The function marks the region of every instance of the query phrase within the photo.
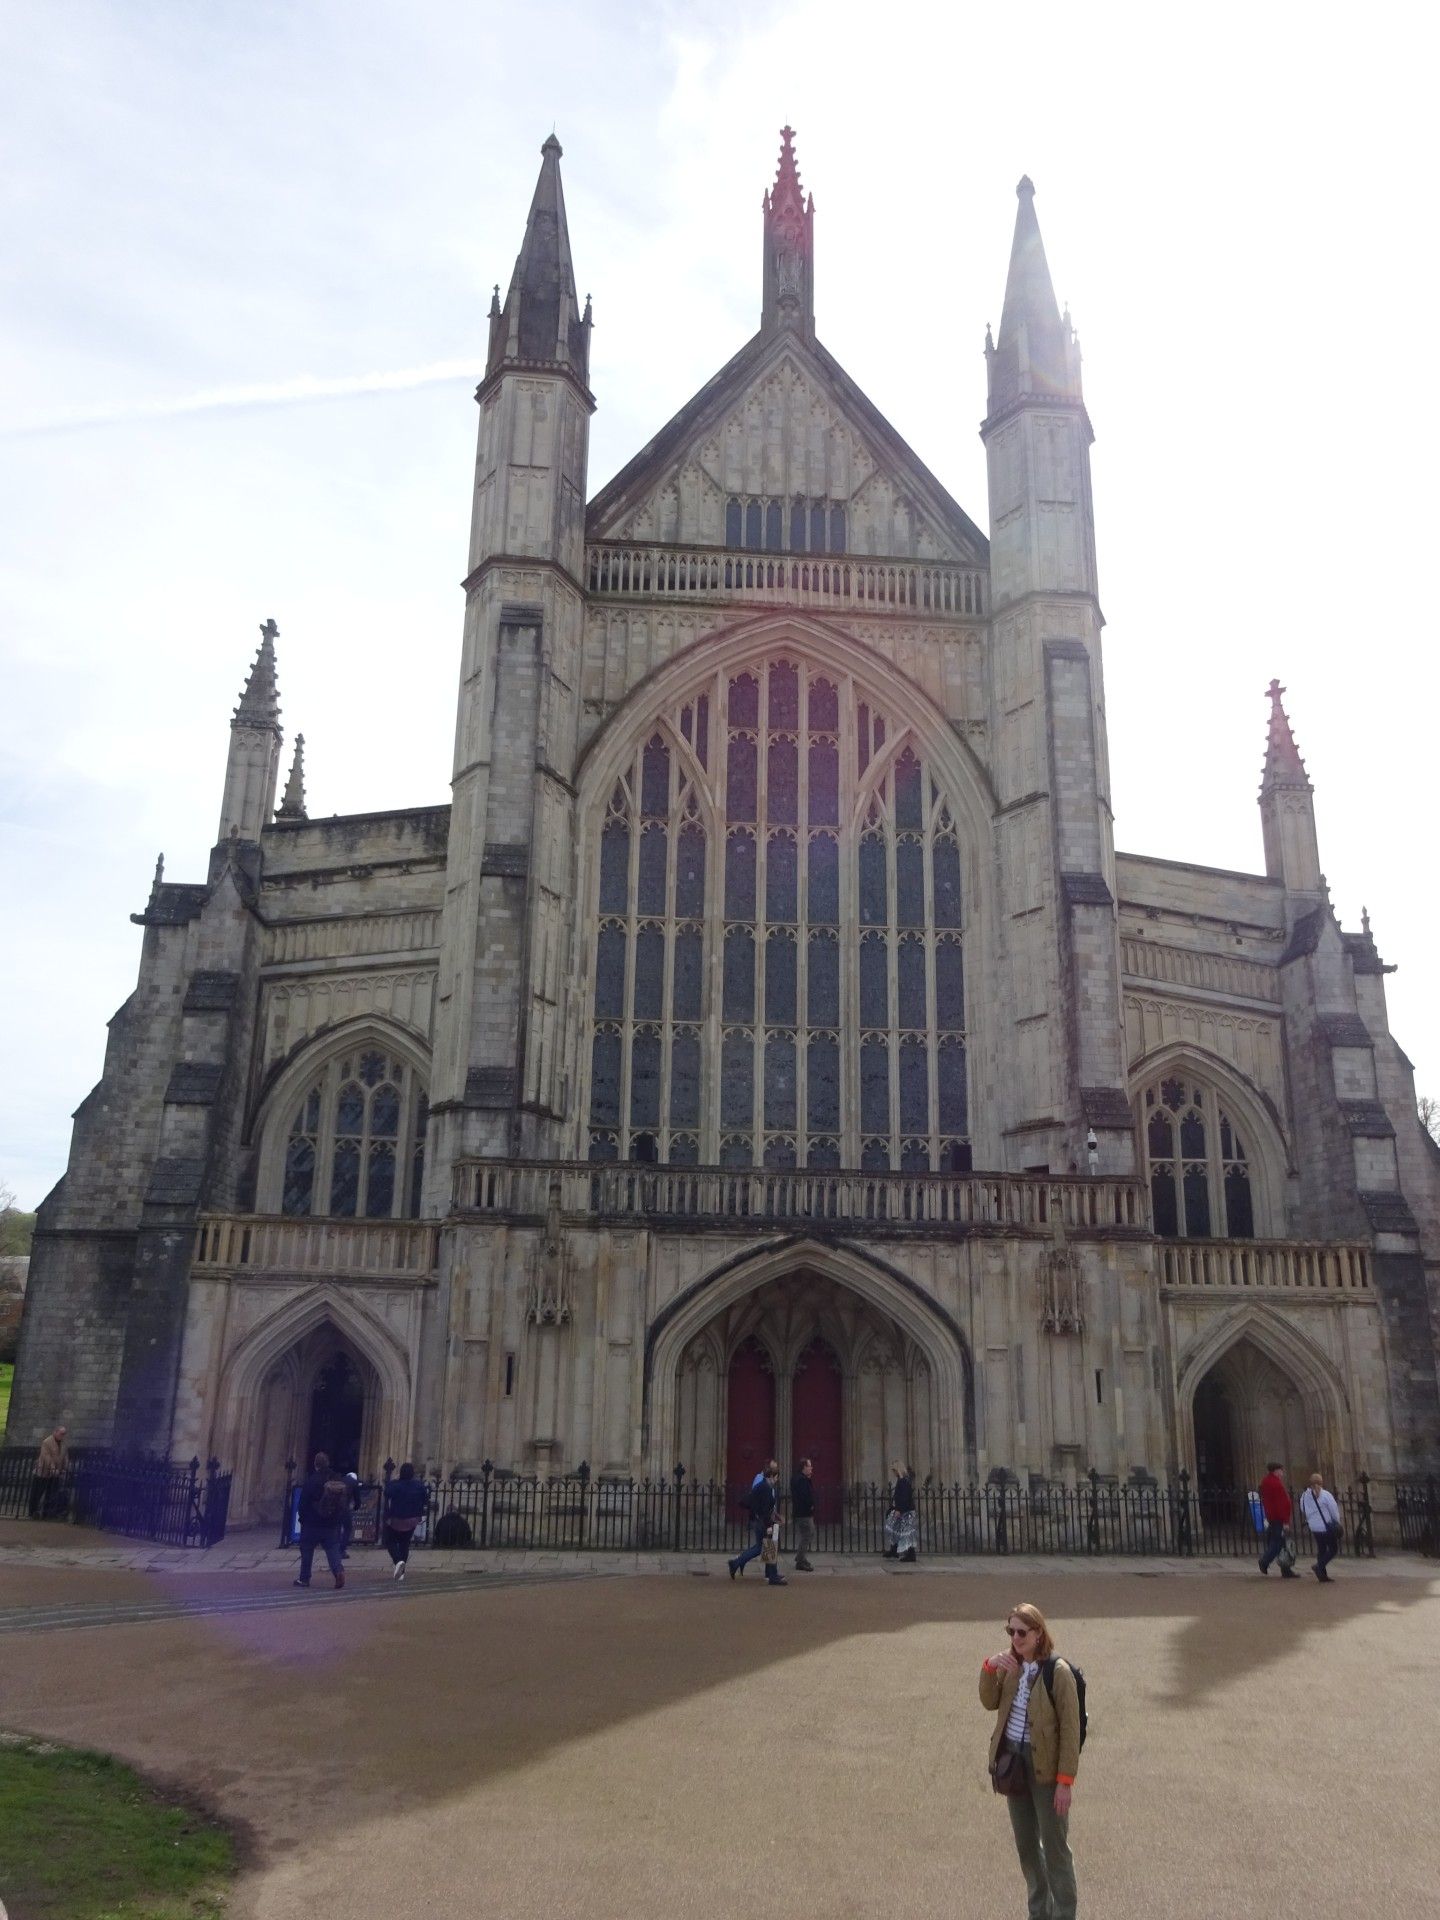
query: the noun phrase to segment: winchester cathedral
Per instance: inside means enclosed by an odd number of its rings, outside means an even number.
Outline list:
[[[68,1171],[41,1208],[8,1435],[20,1444],[63,1419],[73,1440],[218,1459],[236,1472],[232,1518],[273,1518],[293,1461],[321,1445],[365,1474],[409,1457],[446,1472],[479,1466],[747,1482],[766,1455],[812,1454],[822,1485],[881,1478],[896,1458],[941,1481],[1191,1474],[1215,1488],[1251,1484],[1269,1457],[1347,1484],[1436,1466],[1440,1155],[1418,1125],[1410,1065],[1387,1026],[1384,963],[1369,929],[1343,931],[1329,903],[1308,775],[1272,683],[1253,874],[1115,852],[1086,413],[1077,340],[1053,293],[1029,180],[1022,180],[999,328],[985,339],[986,536],[816,337],[814,219],[787,128],[764,210],[759,331],[605,488],[587,499],[591,315],[577,300],[556,139],[548,139],[507,299],[493,302],[482,378],[450,806],[308,818],[299,739],[283,762],[275,624],[268,622],[233,719],[215,844],[204,879],[152,884],[137,987],[111,1021],[102,1079],[77,1112]]]

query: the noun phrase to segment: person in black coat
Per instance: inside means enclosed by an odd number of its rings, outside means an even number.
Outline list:
[[[808,1555],[814,1540],[815,1522],[815,1504],[812,1458],[804,1457],[800,1461],[790,1484],[791,1517],[795,1527],[796,1545],[795,1566],[798,1571],[814,1571]]]
[[[753,1536],[751,1545],[742,1554],[728,1561],[730,1577],[734,1579],[750,1561],[762,1555],[771,1527],[777,1525],[778,1487],[778,1469],[773,1463],[767,1469],[762,1480],[751,1489],[748,1502]],[[767,1584],[774,1585],[788,1584],[779,1573],[776,1561],[767,1559],[765,1570]]]
[[[298,1505],[300,1570],[295,1586],[310,1586],[314,1555],[317,1546],[322,1548],[337,1589],[344,1587],[341,1535],[345,1504],[349,1500],[348,1488],[332,1474],[329,1457],[325,1452],[314,1455],[313,1469],[302,1484]]]
[[[413,1463],[407,1461],[400,1467],[398,1481],[386,1487],[384,1542],[393,1562],[393,1577],[398,1584],[404,1582],[414,1533],[427,1509],[428,1495],[425,1483],[417,1478]]]

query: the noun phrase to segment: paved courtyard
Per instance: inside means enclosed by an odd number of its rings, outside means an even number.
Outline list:
[[[1171,1572],[1158,1563],[830,1569],[776,1592],[726,1578],[723,1561],[665,1563],[666,1571],[578,1570],[579,1562],[488,1567],[479,1555],[429,1562],[397,1593],[378,1555],[358,1553],[346,1592],[291,1590],[293,1562],[236,1548],[223,1568],[137,1564],[160,1555],[110,1542],[107,1566],[62,1529],[0,1535],[0,1724],[101,1747],[201,1792],[248,1829],[253,1857],[235,1911],[256,1920],[489,1913],[512,1920],[677,1920],[686,1916],[1021,1917],[1025,1907],[1004,1810],[988,1791],[975,1672],[1015,1599],[1037,1600],[1089,1677],[1092,1723],[1071,1819],[1085,1912],[1110,1920],[1319,1910],[1331,1915],[1422,1915],[1440,1901],[1440,1741],[1440,1576],[1413,1560],[1343,1566],[1329,1590],[1222,1564]]]

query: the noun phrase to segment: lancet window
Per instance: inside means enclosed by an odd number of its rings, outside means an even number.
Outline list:
[[[728,498],[726,506],[726,547],[733,549],[802,553],[845,553],[847,545],[847,513],[843,505],[796,495],[792,498]]]
[[[376,1219],[419,1216],[429,1106],[424,1088],[410,1065],[392,1054],[370,1046],[332,1057],[296,1105],[285,1145],[281,1207],[283,1214]]]
[[[646,732],[610,794],[599,834],[588,1121],[591,1158],[739,1165],[960,1169],[970,1166],[965,1019],[961,855],[954,814],[917,739],[851,678],[778,655],[714,678]]]
[[[1255,1213],[1249,1158],[1242,1135],[1213,1090],[1187,1075],[1169,1075],[1144,1089],[1140,1105],[1140,1130],[1144,1143],[1156,1234],[1166,1237],[1251,1239],[1255,1234]]]

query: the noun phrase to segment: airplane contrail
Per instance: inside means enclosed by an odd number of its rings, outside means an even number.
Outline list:
[[[287,380],[209,389],[188,395],[152,400],[123,401],[111,406],[81,410],[18,426],[0,427],[0,439],[12,439],[98,427],[180,417],[199,413],[281,405],[418,388],[444,382],[478,378],[480,369],[474,357],[433,362],[416,367],[333,377],[304,374]]]

